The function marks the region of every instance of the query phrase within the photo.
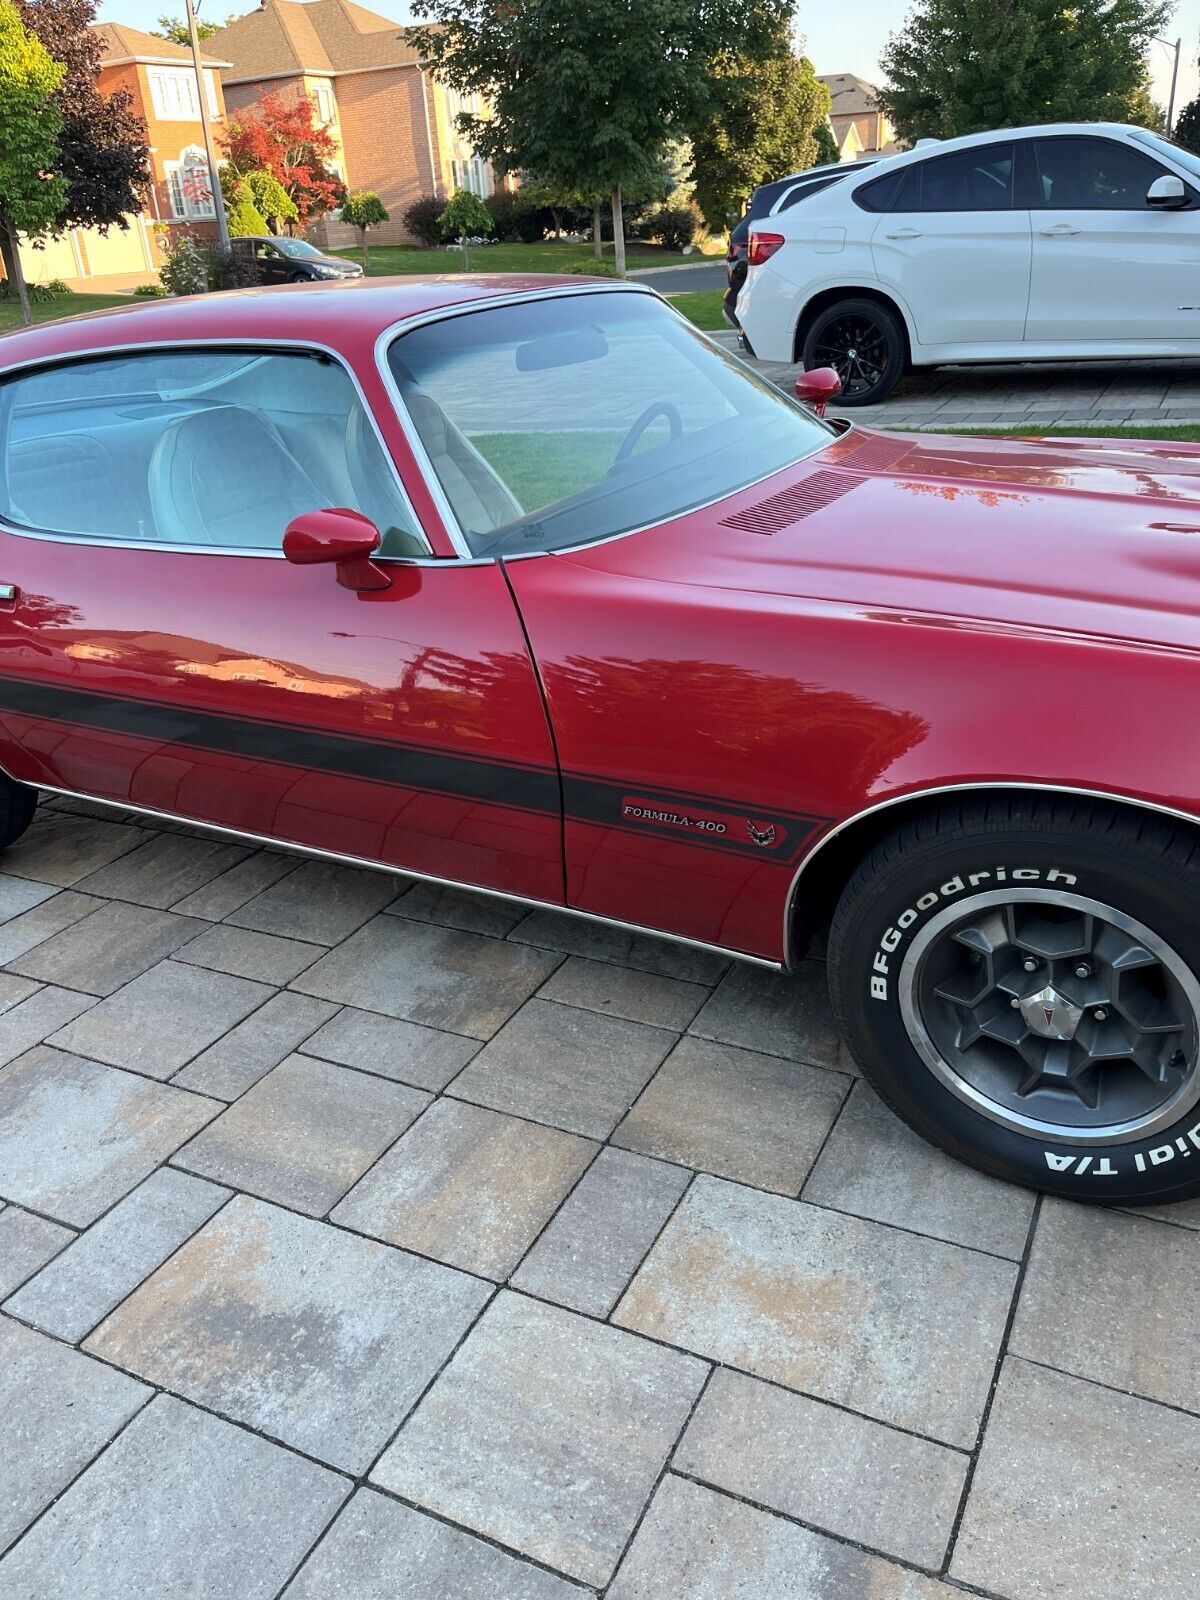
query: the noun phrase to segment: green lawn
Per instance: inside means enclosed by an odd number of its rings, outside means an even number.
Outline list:
[[[718,290],[678,293],[667,296],[672,304],[697,327],[704,331],[724,330],[727,326],[722,313],[722,291]]]
[[[590,243],[574,244],[554,240],[533,244],[507,243],[473,247],[470,252],[471,272],[515,273],[520,272],[559,273],[591,271],[595,264]],[[399,246],[374,246],[370,249],[369,276],[444,274],[463,271],[462,253],[458,251]],[[653,246],[630,244],[627,248],[628,264],[642,267],[671,265],[678,266],[712,259],[698,256],[685,258]],[[361,251],[355,247],[330,253],[361,264]],[[605,244],[604,261],[612,262],[612,245]]]
[[[128,295],[80,294],[59,295],[50,300],[34,300],[31,307],[35,323],[41,323],[80,313],[139,303]],[[14,331],[22,326],[20,306],[16,299],[6,297],[0,300],[0,333]]]
[[[511,432],[471,435],[471,442],[500,474],[525,511],[533,511],[580,491],[602,480],[613,464],[624,436],[622,431],[565,430],[551,437],[541,433]],[[653,446],[652,428],[643,439],[644,449]]]
[[[989,426],[971,429],[958,427],[938,431],[955,434],[988,436],[1114,438],[1165,440],[1181,442],[1200,442],[1200,425],[1137,425],[1105,424],[1090,426],[1069,424],[1057,426],[1035,426],[1031,428],[1000,428]]]

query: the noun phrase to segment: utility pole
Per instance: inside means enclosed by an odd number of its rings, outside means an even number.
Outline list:
[[[1174,42],[1160,37],[1155,40],[1173,52],[1173,66],[1166,121],[1166,133],[1169,138],[1174,128],[1174,108],[1181,55],[1182,39],[1178,37]]]
[[[222,255],[229,254],[230,242],[217,164],[214,153],[208,110],[208,104],[199,43],[194,0],[185,0],[187,18],[203,139],[209,175],[209,182],[218,234],[218,248]]]

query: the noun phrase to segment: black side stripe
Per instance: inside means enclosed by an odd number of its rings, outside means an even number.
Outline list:
[[[25,716],[71,722],[76,725],[259,760],[554,815],[560,814],[559,778],[554,771],[509,766],[502,763],[389,742],[365,740],[313,729],[238,718],[187,707],[118,698],[89,691],[0,677],[0,707]]]
[[[0,711],[277,764],[558,817],[564,809],[570,819],[715,850],[754,856],[765,863],[791,863],[829,818],[749,811],[744,802],[651,789],[575,773],[559,775],[554,769],[528,767],[386,740],[375,740],[138,699],[0,675]],[[693,818],[722,817],[727,825],[719,835],[653,820],[659,810]],[[632,794],[645,801],[635,822],[628,816],[627,801]],[[768,845],[761,842],[772,829],[776,837]]]

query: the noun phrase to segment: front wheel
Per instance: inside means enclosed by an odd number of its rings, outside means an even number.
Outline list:
[[[1193,912],[1200,892],[1200,846],[1195,835],[1179,826],[1096,802],[993,800],[927,814],[875,845],[848,885],[832,923],[829,978],[835,1011],[864,1073],[892,1109],[930,1141],[991,1174],[1079,1200],[1155,1205],[1200,1194],[1200,927]]]
[[[838,407],[872,405],[884,399],[895,387],[906,370],[907,352],[905,334],[897,317],[882,303],[868,298],[847,298],[824,308],[815,317],[803,340],[802,361],[805,370],[829,366],[837,371],[843,383]]]

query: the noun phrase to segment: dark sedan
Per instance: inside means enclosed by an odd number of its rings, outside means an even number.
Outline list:
[[[326,255],[305,240],[278,236],[252,236],[231,241],[235,252],[251,254],[258,269],[260,281],[265,284],[358,278],[364,274],[361,266],[337,256]]]

